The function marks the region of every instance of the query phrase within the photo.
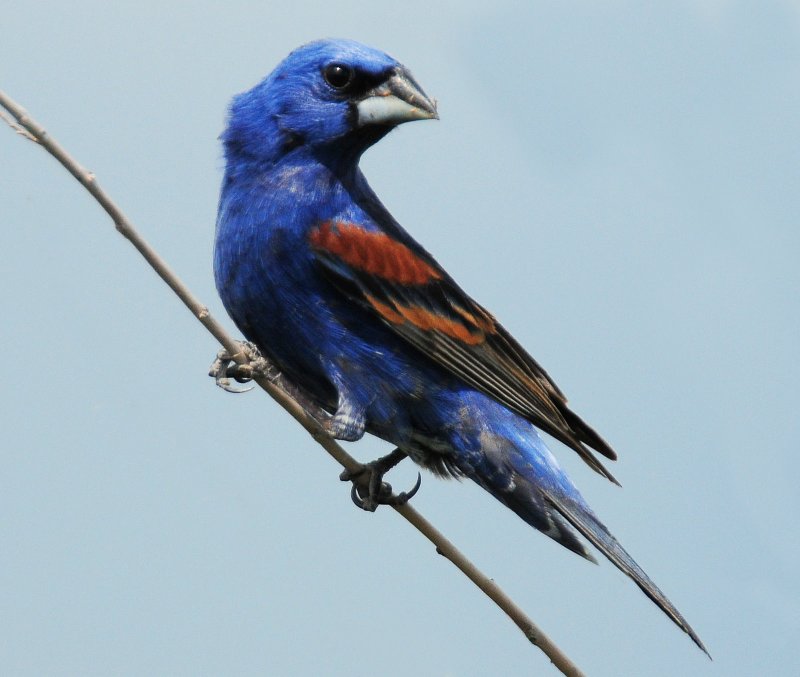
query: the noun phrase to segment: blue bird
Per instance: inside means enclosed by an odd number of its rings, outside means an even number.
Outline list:
[[[370,188],[358,165],[361,154],[402,122],[437,118],[436,107],[404,66],[385,53],[350,40],[321,40],[297,48],[260,83],[233,99],[223,139],[226,164],[218,213],[214,262],[216,286],[226,308],[241,332],[323,411],[323,427],[336,439],[354,441],[368,432],[397,446],[397,453],[382,471],[406,455],[438,475],[470,478],[538,530],[579,555],[595,562],[581,535],[627,575],[705,652],[705,647],[685,619],[604,526],[551,454],[539,432],[544,431],[575,451],[595,471],[616,482],[594,453],[615,460],[612,448],[568,406],[566,398],[543,369],[489,312],[467,295],[427,251],[398,224]]]

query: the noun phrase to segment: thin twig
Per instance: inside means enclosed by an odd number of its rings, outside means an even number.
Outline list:
[[[110,216],[119,232],[127,238],[194,315],[219,342],[238,364],[247,364],[248,358],[240,349],[240,344],[233,339],[160,257],[139,234],[121,210],[100,187],[94,175],[85,169],[62,147],[22,107],[0,90],[0,105],[10,113],[13,120],[0,111],[0,117],[19,134],[43,147],[61,163],[87,190]],[[583,674],[577,667],[497,585],[484,574],[429,522],[409,504],[393,508],[434,544],[438,553],[447,558],[498,606],[522,631],[531,643],[540,648],[564,675],[578,677]],[[291,395],[292,388],[279,377],[259,377],[254,380],[299,422],[311,435],[339,464],[352,473],[357,473],[362,466],[328,435],[319,424]]]
[[[4,121],[10,127],[18,134],[30,141],[38,144],[38,139],[15,121],[10,115],[3,110],[0,110],[0,120]]]

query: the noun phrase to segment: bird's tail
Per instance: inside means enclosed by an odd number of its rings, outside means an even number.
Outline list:
[[[648,597],[710,657],[702,641],[677,609],[627,552],[588,506],[578,491],[567,477],[536,433],[531,436],[528,430],[523,443],[519,436],[514,435],[513,450],[509,449],[509,439],[504,439],[505,453],[498,455],[497,440],[484,449],[483,462],[493,467],[489,473],[485,467],[476,472],[465,473],[530,524],[574,552],[592,561],[596,561],[578,536],[577,531],[618,568],[633,580]],[[504,473],[496,464],[501,457]]]
[[[619,569],[631,578],[646,595],[679,627],[683,630],[705,654],[711,657],[702,641],[679,611],[622,546],[599,519],[587,508],[562,500],[547,498],[547,500],[558,513]]]

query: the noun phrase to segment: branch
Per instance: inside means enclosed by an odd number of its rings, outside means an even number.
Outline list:
[[[0,110],[0,117],[15,131],[27,139],[39,144],[61,163],[86,189],[109,215],[118,231],[129,240],[150,265],[208,331],[213,335],[238,364],[248,364],[248,359],[237,341],[233,339],[183,283],[156,251],[151,248],[120,209],[98,184],[94,174],[85,169],[18,104],[0,89],[0,105],[8,111],[13,120]],[[575,677],[584,675],[577,667],[501,589],[468,559],[426,519],[409,504],[392,507],[434,544],[437,552],[449,560],[499,607],[520,629],[531,643],[540,648],[563,674]],[[275,370],[273,377],[259,376],[254,381],[297,420],[306,430],[339,464],[352,473],[356,473],[363,467],[327,434],[314,418],[308,414],[292,394],[298,391]]]

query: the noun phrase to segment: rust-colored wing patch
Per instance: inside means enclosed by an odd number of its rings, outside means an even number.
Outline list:
[[[441,278],[441,273],[419,257],[408,247],[383,233],[368,231],[352,223],[326,221],[310,233],[309,239],[313,247],[324,250],[340,259],[349,266],[392,283],[404,285],[422,285]]]
[[[391,305],[382,302],[368,294],[364,296],[379,314],[392,324],[400,324],[407,321],[423,331],[436,331],[470,346],[482,343],[485,339],[485,334],[481,331],[472,332],[463,323],[417,306],[409,306],[397,304]]]

